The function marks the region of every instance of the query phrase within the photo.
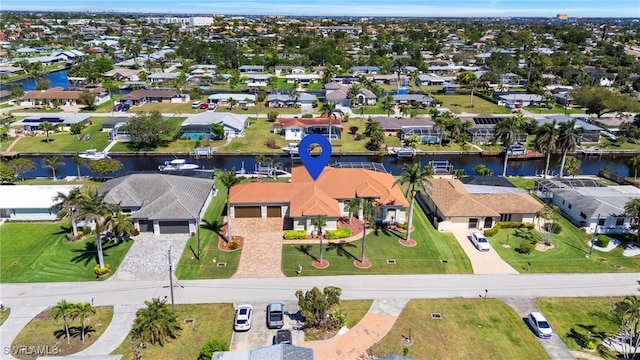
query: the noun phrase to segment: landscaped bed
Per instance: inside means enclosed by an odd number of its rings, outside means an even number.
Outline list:
[[[73,242],[68,241],[65,235],[68,229],[64,222],[57,223],[45,222],[8,222],[0,226],[0,282],[45,282],[84,281],[95,280],[94,267],[97,263],[97,253],[95,245],[95,236],[91,236],[79,241]],[[122,241],[118,243],[104,242],[103,246],[105,262],[110,265],[112,274],[116,271],[134,241]]]
[[[405,307],[391,330],[384,338],[371,348],[370,352],[377,356],[400,355],[407,351],[406,356],[419,359],[548,359],[549,357],[536,338],[521,318],[507,305],[496,299],[439,299],[435,300],[411,300]],[[439,314],[440,318],[431,316],[431,314]],[[405,346],[409,342],[413,343],[409,346]]]
[[[370,308],[373,301],[371,300],[341,300],[340,303],[345,315],[345,321],[344,326],[350,329],[357,325],[358,322],[366,315]],[[305,340],[307,341],[324,340],[329,339],[335,336],[337,332],[326,332],[322,330],[305,331]]]
[[[98,338],[102,335],[112,320],[113,314],[113,306],[102,306],[100,307],[95,307],[96,313],[87,316],[85,320],[85,327],[87,327],[85,334],[85,342],[82,344],[80,332],[80,322],[72,319],[68,319],[69,329],[71,335],[69,344],[68,346],[63,323],[62,318],[54,319],[51,314],[51,309],[47,308],[33,319],[26,325],[15,339],[12,345],[16,350],[21,346],[27,346],[27,349],[40,349],[40,355],[36,350],[23,353],[18,352],[12,355],[19,359],[30,360],[35,359],[39,356],[62,356],[74,354],[87,348],[96,342]]]

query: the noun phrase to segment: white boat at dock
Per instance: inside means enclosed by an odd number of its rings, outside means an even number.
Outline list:
[[[78,154],[78,158],[79,157],[83,159],[94,161],[92,160],[99,160],[107,158],[109,158],[108,153],[109,152],[101,151],[97,151],[97,149],[90,149]]]
[[[391,147],[389,148],[388,149],[388,154],[389,156],[393,156],[401,158],[411,158],[415,156],[416,156],[416,149],[412,147]]]
[[[158,168],[161,171],[186,171],[199,169],[200,167],[198,164],[187,163],[185,159],[174,159],[169,161],[165,161],[163,165],[159,165]]]
[[[282,149],[286,154],[291,155],[298,155],[298,151],[299,151],[298,147],[298,143],[289,143],[287,146],[282,148]]]

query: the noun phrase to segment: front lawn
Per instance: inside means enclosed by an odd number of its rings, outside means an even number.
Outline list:
[[[82,344],[80,333],[80,324],[79,320],[68,319],[70,335],[70,343],[68,346],[62,318],[54,319],[51,315],[51,308],[47,308],[30,321],[21,331],[15,339],[12,345],[17,347],[24,346],[31,348],[38,347],[48,353],[38,355],[35,350],[30,354],[14,354],[15,357],[22,360],[31,360],[43,355],[68,356],[83,350],[95,343],[104,332],[112,320],[113,316],[113,306],[101,306],[99,307],[94,307],[96,314],[91,314],[86,317],[85,322],[85,327],[87,327],[85,334],[85,342]]]
[[[524,107],[525,110],[530,112],[534,114],[568,114],[566,115],[575,114],[585,114],[584,110],[580,108],[576,108],[572,107],[567,109],[563,106],[555,104],[552,108],[542,108],[531,106]]]
[[[245,136],[241,138],[234,138],[229,145],[221,149],[222,152],[237,152],[260,153],[266,153],[283,154],[281,147],[285,146],[290,142],[279,135],[273,133],[273,123],[269,122],[265,119],[250,119],[251,125],[245,130]],[[269,140],[272,140],[276,143],[277,147],[276,149],[271,149],[264,144]]]
[[[372,262],[372,266],[368,269],[359,269],[354,266],[354,260],[359,259],[361,255],[361,239],[348,243],[324,244],[323,258],[330,262],[330,267],[320,270],[310,265],[319,255],[319,243],[305,245],[283,245],[282,270],[285,276],[298,276],[296,272],[299,263],[304,267],[301,276],[341,275],[372,274],[419,274],[442,273],[472,273],[471,265],[460,245],[450,233],[441,233],[435,230],[420,207],[416,205],[413,224],[415,229],[412,233],[412,238],[418,241],[415,247],[401,246],[398,241],[402,234],[394,231],[378,231],[367,235],[366,252],[366,259]],[[387,262],[391,259],[395,260],[395,265]]]
[[[610,319],[609,315],[615,303],[623,300],[623,298],[613,297],[592,297],[588,298],[539,298],[537,301],[537,307],[544,315],[550,323],[555,332],[571,350],[583,351],[578,342],[580,335],[587,335],[589,330],[597,338],[602,339],[616,334],[620,331],[616,324]],[[597,354],[607,359],[616,359],[613,353],[607,350],[604,351],[600,350]]]
[[[407,357],[423,359],[549,359],[547,353],[520,317],[506,304],[496,299],[459,299],[411,300],[405,307],[389,333],[368,351],[380,357],[392,355],[402,355],[405,348],[401,341],[405,337],[410,337],[413,343],[408,349]],[[431,313],[439,313],[442,319],[431,319]]]
[[[50,141],[46,142],[46,136],[22,137],[16,144],[12,150],[18,152],[24,153],[35,152],[45,153],[66,152],[82,152],[88,149],[93,148],[97,149],[101,152],[109,143],[108,136],[108,132],[103,132],[101,124],[105,118],[91,118],[91,124],[83,129],[82,135],[90,134],[91,138],[88,140],[79,140],[79,135],[72,135],[68,132],[64,132],[50,133],[49,137]]]
[[[511,110],[503,106],[499,106],[495,104],[476,96],[473,99],[473,107],[469,107],[470,99],[470,95],[435,95],[434,98],[438,100],[442,101],[442,107],[447,108],[452,112],[458,114],[465,112],[465,113],[480,114],[507,114],[511,113]]]
[[[12,308],[6,307],[4,309],[0,310],[0,325],[1,327],[9,316]]]
[[[182,329],[178,338],[170,340],[163,346],[147,344],[140,353],[146,359],[163,360],[186,359],[197,359],[201,348],[205,342],[211,339],[218,339],[230,344],[232,335],[232,327],[234,312],[233,304],[175,304],[175,310]],[[112,354],[123,354],[123,360],[131,360],[135,358],[132,349],[130,334]],[[184,322],[188,319],[194,319],[189,323]]]
[[[87,281],[96,279],[93,269],[97,262],[97,254],[94,236],[75,242],[71,242],[66,239],[67,224],[46,222],[7,222],[0,227],[0,282],[6,283],[13,282],[52,282],[75,281]],[[134,241],[124,241],[117,244],[105,242],[103,246],[105,263],[110,264],[112,273],[116,271]]]
[[[369,310],[373,302],[372,300],[341,300],[340,303],[344,311],[345,315],[345,326],[350,329],[354,327],[365,316]]]

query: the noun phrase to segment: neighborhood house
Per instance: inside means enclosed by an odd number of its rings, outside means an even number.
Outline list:
[[[273,124],[273,133],[280,134],[287,140],[301,140],[306,134],[318,134],[335,139],[340,139],[342,131],[341,119],[322,117],[316,118],[280,118]]]
[[[55,206],[59,203],[53,200],[59,194],[68,195],[72,189],[80,187],[76,185],[12,185],[10,186],[0,186],[0,219],[7,219],[19,221],[53,221],[57,220],[57,214],[61,209]]]
[[[211,124],[222,124],[224,128],[224,137],[227,138],[239,137],[243,136],[245,130],[248,125],[246,115],[242,115],[226,112],[214,112],[208,111],[189,116],[181,125],[180,130],[180,137],[192,140],[205,139],[212,139],[217,140],[211,132]]]

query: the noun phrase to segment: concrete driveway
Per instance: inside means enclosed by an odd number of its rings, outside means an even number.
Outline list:
[[[283,219],[279,218],[242,218],[238,219],[232,219],[232,235],[240,235],[244,237],[244,243],[237,272],[232,276],[235,278],[254,278],[277,277],[284,277],[281,270],[283,231]]]
[[[250,331],[244,332],[233,332],[230,348],[233,351],[246,351],[273,344],[274,337],[278,329],[268,329],[266,326],[266,312],[267,302],[261,302],[259,303],[250,303],[253,307],[252,323]],[[291,330],[292,334],[292,341],[294,345],[299,345],[304,339],[304,334],[301,320],[301,316],[296,316],[299,309],[296,302],[284,302],[286,314],[291,314],[285,316],[285,324],[283,328]],[[237,307],[244,304],[236,303],[233,307]]]
[[[503,260],[494,249],[487,251],[479,251],[472,243],[470,237],[471,230],[465,229],[453,230],[452,233],[458,241],[465,252],[471,263],[474,274],[518,274],[518,272]]]

